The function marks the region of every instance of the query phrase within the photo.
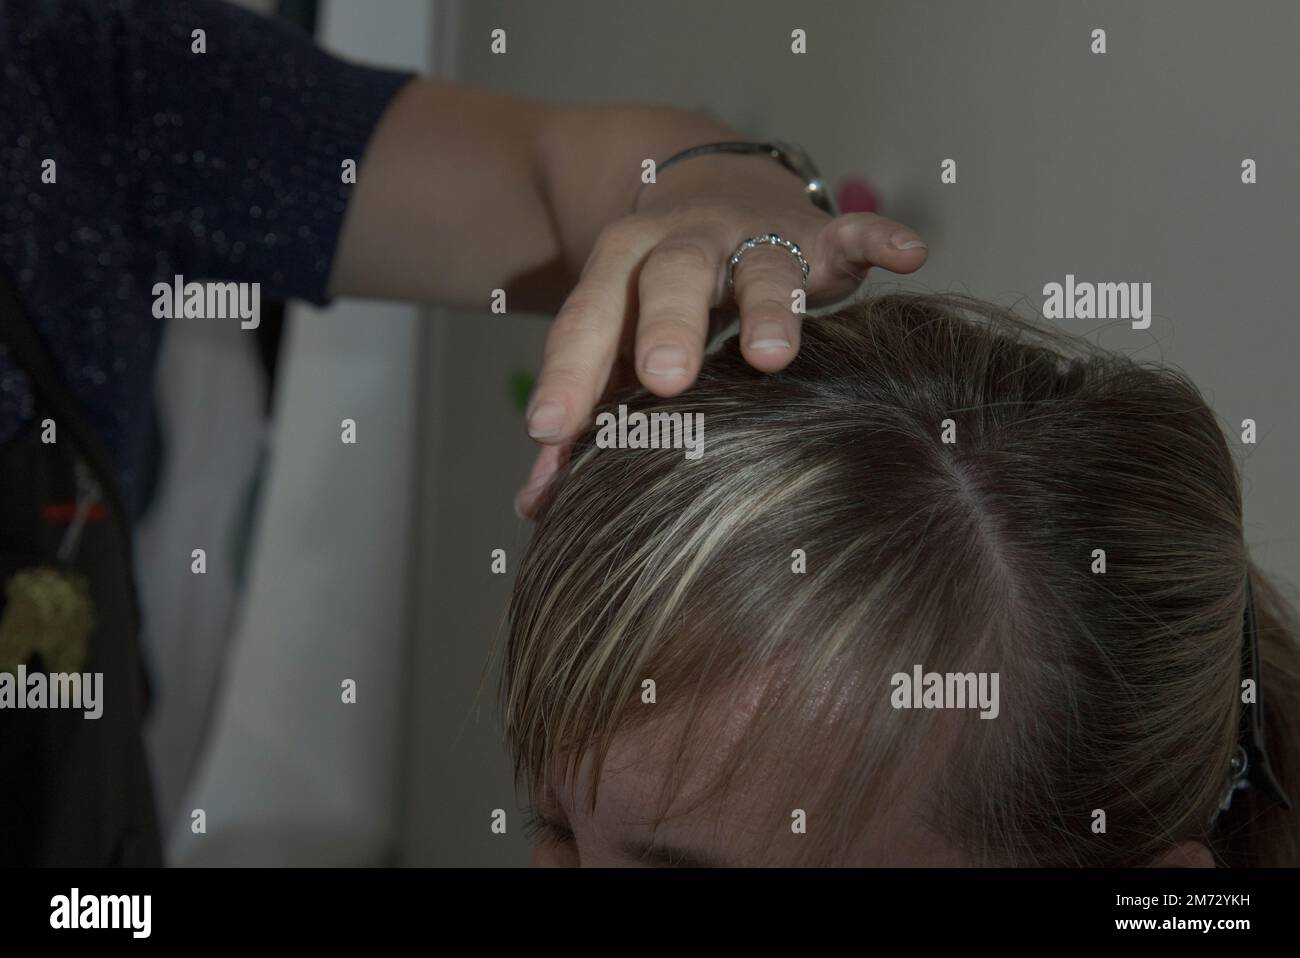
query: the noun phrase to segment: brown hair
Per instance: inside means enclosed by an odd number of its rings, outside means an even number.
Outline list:
[[[1196,388],[1182,374],[1109,353],[984,302],[955,295],[892,294],[805,321],[799,355],[785,371],[768,375],[749,368],[733,339],[708,357],[696,387],[671,400],[640,392],[617,399],[640,411],[703,413],[708,445],[697,462],[674,450],[600,449],[588,434],[557,484],[522,565],[510,607],[502,696],[517,772],[532,788],[574,773],[585,756],[601,767],[615,734],[671,712],[685,719],[675,753],[682,773],[664,784],[664,813],[693,763],[712,754],[710,798],[732,787],[766,761],[788,761],[787,774],[763,778],[763,789],[786,808],[809,806],[808,783],[817,781],[823,826],[809,830],[805,861],[829,864],[881,809],[911,793],[918,813],[974,864],[1139,865],[1182,841],[1202,841],[1224,865],[1298,864],[1298,820],[1252,788],[1216,819],[1237,737],[1243,611],[1249,570],[1257,604],[1268,749],[1283,788],[1299,794],[1300,657],[1292,612],[1246,555],[1239,479],[1225,437]],[[902,712],[890,706],[890,677],[918,665],[947,672],[998,672],[1003,704],[995,721],[956,711]],[[762,707],[748,718],[742,747],[725,748],[708,711],[732,690],[762,688]],[[642,681],[656,681],[658,704],[642,704]],[[791,571],[795,549],[806,554],[806,573]],[[923,755],[934,766],[921,781],[914,767]]]

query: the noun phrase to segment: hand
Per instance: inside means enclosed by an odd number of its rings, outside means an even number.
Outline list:
[[[574,440],[589,426],[594,409],[607,394],[637,378],[651,393],[668,398],[687,389],[698,375],[710,331],[710,310],[733,303],[739,309],[741,352],[755,368],[771,373],[787,366],[798,352],[801,316],[793,310],[793,292],[804,285],[798,261],[788,250],[766,245],[749,250],[736,268],[734,302],[727,280],[727,261],[738,245],[751,236],[774,232],[798,244],[808,262],[807,306],[827,305],[853,294],[872,265],[898,273],[912,273],[925,262],[928,249],[912,229],[874,214],[858,213],[832,218],[808,201],[797,178],[765,158],[697,157],[665,172],[664,181],[648,189],[636,213],[610,223],[598,237],[575,286],[554,321],[545,345],[543,367],[527,411],[528,433],[544,446],[515,502],[520,516],[535,517],[550,479],[565,463]]]

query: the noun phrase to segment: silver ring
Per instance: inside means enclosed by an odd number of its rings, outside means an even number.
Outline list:
[[[803,283],[805,287],[811,269],[799,246],[793,242],[782,237],[775,233],[769,233],[751,237],[740,244],[730,257],[728,265],[728,275],[730,287],[734,290],[734,269],[746,252],[758,246],[767,245],[777,246],[783,248],[794,255],[798,261],[802,273]]]

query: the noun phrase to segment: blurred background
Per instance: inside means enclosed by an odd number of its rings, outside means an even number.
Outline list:
[[[1292,2],[997,2],[607,2],[474,0],[248,0],[243,5],[297,22],[335,52],[521,95],[568,101],[652,101],[709,111],[755,138],[777,137],[803,143],[837,191],[914,227],[930,242],[929,264],[903,288],[964,291],[1036,312],[1049,281],[1151,282],[1152,327],[1073,319],[1061,324],[1126,354],[1181,366],[1203,389],[1232,439],[1246,417],[1259,422],[1258,445],[1240,446],[1252,553],[1294,600],[1300,585],[1300,515],[1294,497],[1300,449],[1296,295],[1288,291],[1300,217],[1300,128],[1294,123],[1295,38],[1300,35],[1300,6]],[[138,547],[157,693],[150,737],[171,861],[181,864],[525,865],[529,856],[497,713],[489,657],[529,531],[511,505],[535,450],[523,431],[520,402],[539,363],[547,319],[343,301],[324,311],[291,305],[259,347],[228,324],[169,324],[157,386],[169,459]],[[196,577],[166,556],[196,541],[220,542],[220,576]],[[350,415],[369,454],[339,462],[317,431]],[[357,705],[339,709],[339,677],[357,680]],[[490,574],[490,552],[505,548],[510,575]],[[190,810],[206,810],[208,834],[190,834]],[[490,32],[507,31],[508,53],[490,53]],[[1244,158],[1258,162],[1258,184],[1240,182]],[[793,29],[807,31],[807,54],[790,53]],[[506,836],[488,828],[496,808],[509,814]],[[957,161],[957,183],[940,183],[941,162]],[[1092,30],[1106,30],[1107,53],[1091,53]]]

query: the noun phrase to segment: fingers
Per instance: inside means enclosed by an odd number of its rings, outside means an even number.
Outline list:
[[[707,341],[710,306],[714,304],[727,253],[721,238],[699,228],[656,246],[660,234],[639,220],[603,232],[579,282],[557,316],[547,340],[544,363],[528,414],[529,435],[543,444],[571,440],[584,427],[607,385],[625,327],[633,325],[632,309],[640,309],[635,321],[635,366],[638,379],[652,392],[663,397],[679,394],[695,380]],[[803,284],[797,261],[787,250],[771,247],[749,249],[737,267],[735,296],[741,317],[742,353],[755,368],[771,372],[785,367],[798,351],[800,318],[792,295]],[[905,274],[923,265],[928,251],[914,230],[874,214],[848,214],[828,223],[814,241],[809,296],[823,299],[846,295],[856,288],[872,264]],[[637,297],[632,297],[632,277],[639,275]]]
[[[554,320],[544,347],[543,364],[526,416],[530,437],[548,445],[572,439],[587,423],[608,382],[616,358],[623,329],[633,306],[630,282],[638,261],[651,244],[649,237],[616,234],[604,236],[588,260],[582,276]]]
[[[657,395],[667,397],[680,393],[693,382],[699,370],[707,342],[710,304],[715,295],[721,251],[717,242],[701,238],[671,240],[655,248],[645,260],[639,278],[639,318],[636,332],[635,367],[638,378],[645,387]]]
[[[817,237],[812,260],[812,288],[819,294],[849,293],[858,286],[871,266],[879,266],[899,274],[912,273],[923,265],[928,255],[928,248],[918,234],[907,226],[871,213],[846,214],[828,223]]]
[[[525,519],[535,519],[545,501],[548,489],[557,472],[566,465],[572,450],[572,444],[565,444],[543,446],[536,458],[528,479],[518,492],[514,502],[516,514]]]
[[[787,366],[798,352],[802,304],[795,297],[804,284],[799,262],[791,252],[778,246],[759,246],[747,251],[734,269],[735,297],[741,316],[741,350],[747,361],[760,371],[775,372]],[[873,214],[847,214],[827,223],[810,246],[801,247],[809,260],[808,299],[826,301],[845,297],[859,286],[871,266],[880,266],[898,273],[911,273],[924,264],[929,251],[917,233],[904,225]]]
[[[757,246],[745,252],[733,271],[735,295],[740,315],[740,338],[742,354],[751,365],[764,372],[772,372],[783,368],[794,358],[799,346],[800,313],[796,312],[796,295],[803,289],[804,281],[799,261],[789,250],[776,246]]]

